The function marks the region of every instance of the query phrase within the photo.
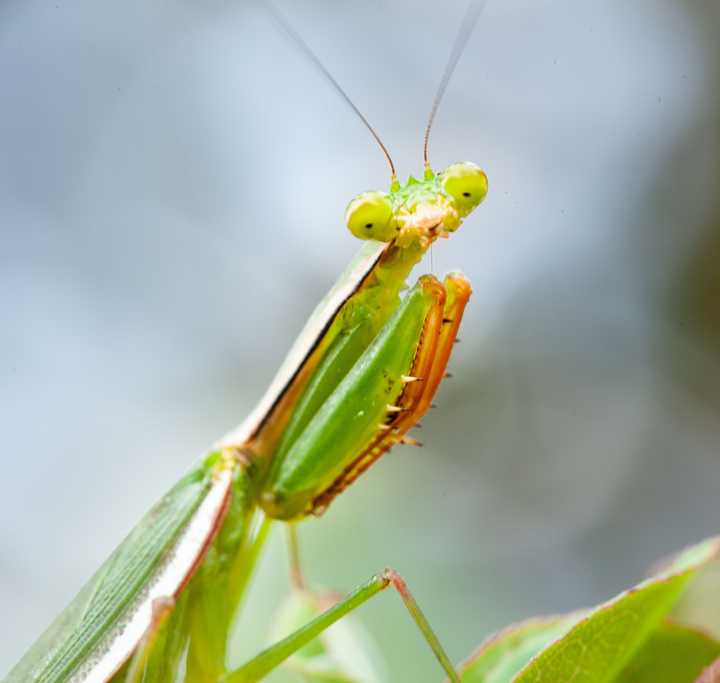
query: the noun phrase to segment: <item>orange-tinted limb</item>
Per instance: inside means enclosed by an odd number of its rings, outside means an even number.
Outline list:
[[[441,328],[430,361],[428,370],[416,371],[413,367],[413,373],[423,378],[421,395],[417,398],[413,395],[408,395],[406,407],[405,392],[402,398],[403,406],[408,408],[391,427],[403,434],[415,425],[431,406],[433,398],[442,380],[445,376],[450,357],[462,319],[465,307],[472,293],[470,281],[461,274],[455,273],[445,277],[446,297]]]
[[[379,427],[377,436],[347,468],[337,480],[314,501],[314,510],[318,515],[326,509],[330,501],[351,484],[383,454],[396,444],[421,445],[418,441],[406,435],[432,405],[432,401],[440,383],[445,376],[448,363],[466,305],[472,292],[469,281],[462,275],[457,273],[446,276],[443,289],[446,296],[439,297],[437,306],[428,314],[410,374],[404,377],[405,387],[397,405],[389,406],[387,421]]]

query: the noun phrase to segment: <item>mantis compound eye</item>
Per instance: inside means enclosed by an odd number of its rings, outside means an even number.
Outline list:
[[[476,165],[470,162],[460,162],[450,166],[440,174],[440,181],[445,192],[450,195],[459,214],[464,217],[471,213],[486,196],[488,189],[488,182],[486,174]]]
[[[360,239],[366,240],[370,239],[385,242],[389,242],[396,236],[397,228],[390,197],[385,193],[377,191],[363,193],[351,201],[346,210],[345,219],[351,233]]]

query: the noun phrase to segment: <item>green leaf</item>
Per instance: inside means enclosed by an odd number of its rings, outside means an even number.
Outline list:
[[[667,624],[664,619],[690,580],[720,552],[720,539],[711,539],[684,551],[655,576],[593,610],[529,621],[512,626],[486,641],[460,668],[461,678],[466,683],[554,683],[562,681],[577,683],[648,683],[661,680],[665,683],[690,683],[719,654],[720,644],[708,636],[685,626]]]
[[[673,623],[663,621],[613,682],[615,683],[690,683],[720,655],[720,643],[704,633]],[[580,612],[564,616],[532,620],[512,626],[488,640],[463,665],[460,670],[463,683],[509,683],[518,672],[536,655],[552,643],[561,638],[584,616]],[[720,663],[717,672],[717,680],[708,677],[707,683],[720,683]]]
[[[534,619],[511,626],[485,641],[460,667],[460,673],[463,683],[507,683],[536,655],[553,642],[561,637],[582,617],[584,613],[576,613],[571,615]]]
[[[556,683],[561,680],[576,683],[607,683],[617,680],[621,672],[656,629],[677,600],[688,582],[700,568],[716,556],[720,545],[717,539],[710,539],[683,552],[662,572],[595,609],[571,628],[566,635],[546,648],[513,679],[517,683]]]
[[[720,643],[704,633],[676,624],[665,622],[658,627],[617,678],[617,683],[656,683],[660,680],[664,683],[690,683],[716,658],[720,656]]]
[[[720,640],[720,562],[715,562],[706,567],[694,580],[673,610],[671,616],[674,621],[703,630]]]

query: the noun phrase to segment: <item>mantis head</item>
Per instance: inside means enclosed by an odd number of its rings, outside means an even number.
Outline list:
[[[345,216],[348,229],[359,239],[389,242],[393,241],[402,248],[418,240],[424,249],[438,237],[446,237],[460,226],[464,218],[480,204],[487,194],[488,182],[486,174],[473,162],[460,162],[453,164],[436,175],[428,168],[422,181],[410,176],[406,184],[401,186],[397,180],[393,181],[390,192],[373,191],[362,193],[352,200],[347,208]]]

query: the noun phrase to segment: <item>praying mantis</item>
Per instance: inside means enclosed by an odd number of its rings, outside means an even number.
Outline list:
[[[455,163],[436,174],[427,159],[429,132],[441,98],[479,9],[472,4],[433,104],[425,136],[423,176],[399,183],[393,162],[379,137],[322,65],[280,16],[281,23],[355,110],[377,140],[391,167],[390,191],[363,192],[349,203],[345,217],[348,230],[365,243],[311,316],[262,399],[242,424],[215,443],[192,469],[149,511],[79,594],[9,674],[5,682],[72,683],[156,683],[179,680],[189,683],[242,683],[259,680],[337,620],[390,585],[396,588],[451,682],[461,680],[401,577],[390,569],[378,575],[315,619],[233,671],[227,668],[228,642],[233,620],[273,520],[295,523],[310,515],[321,515],[339,494],[395,444],[417,444],[408,433],[429,408],[446,369],[472,287],[462,273],[449,273],[442,282],[432,275],[424,275],[401,297],[414,267],[437,240],[451,237],[485,197],[489,188],[486,174],[472,162]]]

